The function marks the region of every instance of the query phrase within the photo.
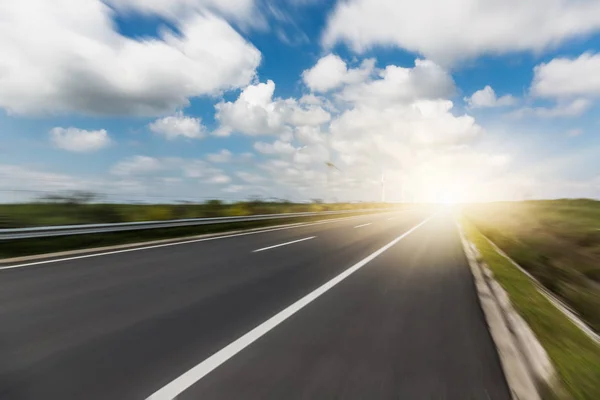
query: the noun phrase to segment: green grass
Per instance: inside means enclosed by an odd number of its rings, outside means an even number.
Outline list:
[[[600,202],[591,200],[553,200],[486,204],[465,206],[463,212],[474,225],[513,259],[534,276],[545,286],[574,308],[596,331],[600,331]]]
[[[66,251],[141,242],[223,232],[234,230],[266,227],[277,225],[347,217],[364,214],[365,213],[347,213],[349,214],[283,219],[277,219],[261,221],[197,226],[122,232],[68,236],[6,241],[0,241],[0,260],[7,258]]]
[[[505,258],[497,253],[475,226],[467,218],[462,218],[462,224],[468,239],[477,246],[485,262],[494,274],[496,280],[507,292],[517,312],[522,316],[532,329],[552,360],[563,383],[566,390],[571,394],[574,399],[596,400],[600,399],[600,347],[589,338],[537,291],[534,285],[528,277],[516,268]]]

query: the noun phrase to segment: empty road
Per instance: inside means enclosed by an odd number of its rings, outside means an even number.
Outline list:
[[[510,399],[502,369],[484,320],[454,221],[444,212],[436,214],[423,210],[407,210],[399,212],[374,214],[253,233],[83,257],[13,266],[0,270],[0,399],[7,399],[184,399]]]

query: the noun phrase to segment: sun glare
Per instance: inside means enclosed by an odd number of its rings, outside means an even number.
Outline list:
[[[456,204],[458,201],[456,195],[451,191],[446,191],[441,194],[441,195],[439,203],[450,205],[451,204]]]

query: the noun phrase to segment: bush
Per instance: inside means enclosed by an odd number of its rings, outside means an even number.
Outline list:
[[[166,220],[173,219],[173,214],[168,206],[150,206],[146,211],[146,220],[150,221],[159,220]]]

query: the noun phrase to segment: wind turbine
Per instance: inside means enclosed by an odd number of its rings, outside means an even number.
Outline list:
[[[385,177],[384,172],[382,167],[381,184],[381,202],[384,203],[385,203]]]

